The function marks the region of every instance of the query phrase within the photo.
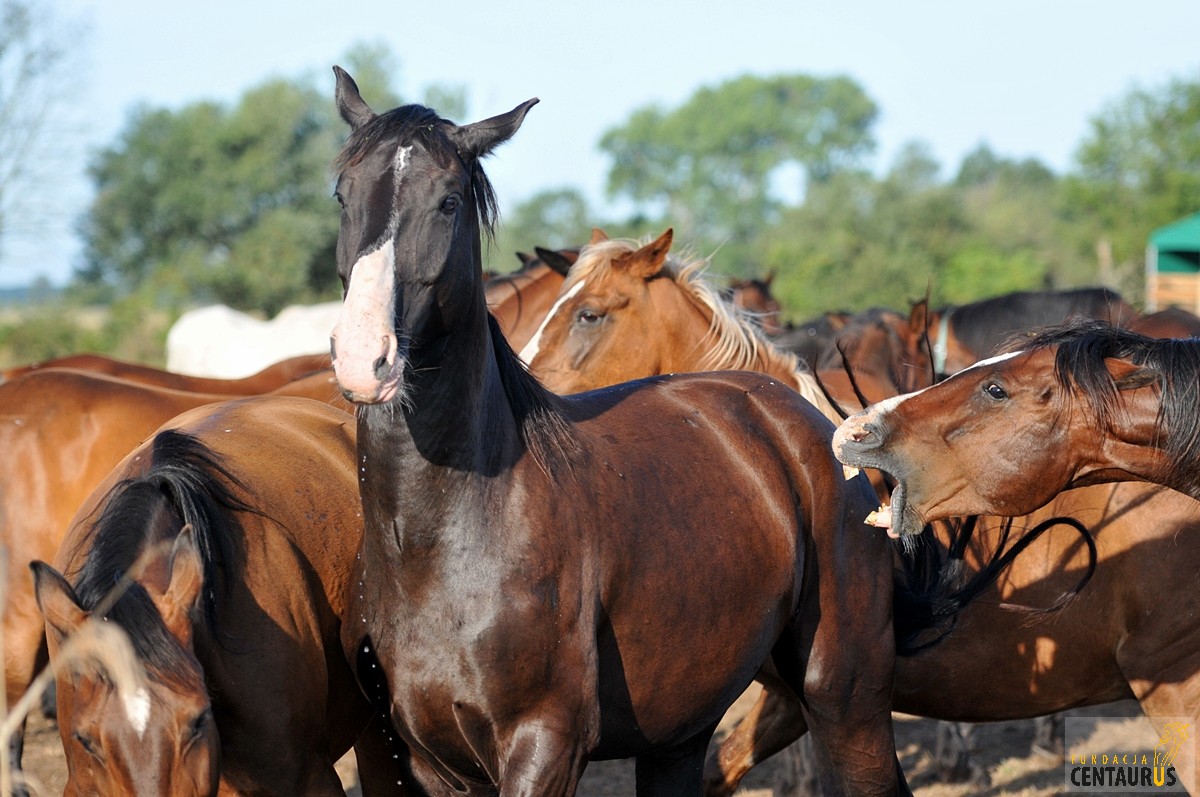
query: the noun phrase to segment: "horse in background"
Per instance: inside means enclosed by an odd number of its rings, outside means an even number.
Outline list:
[[[0,383],[11,381],[34,371],[67,368],[112,376],[136,383],[184,391],[242,396],[266,392],[321,370],[328,370],[331,366],[329,355],[325,353],[293,357],[271,365],[252,375],[236,379],[225,379],[191,376],[93,353],[82,353],[32,363],[0,371]]]
[[[485,284],[485,300],[510,345],[518,351],[527,344],[556,298],[563,279],[578,256],[578,247],[557,250],[535,247],[536,255],[517,253],[523,267],[513,273],[490,277]]]
[[[306,306],[298,305],[287,307],[272,319],[264,321],[224,305],[214,305],[184,312],[169,330],[167,337],[167,370],[190,375],[234,379],[248,376],[288,358],[328,352],[329,334],[336,321],[339,301]]]
[[[298,398],[256,398],[207,406],[179,416],[125,458],[88,498],[69,528],[53,565],[33,563],[38,604],[44,615],[56,685],[59,730],[68,764],[67,794],[169,794],[175,797],[206,797],[217,794],[344,795],[334,764],[353,745],[364,795],[402,794],[396,758],[404,752],[384,717],[362,695],[341,645],[341,627],[360,621],[347,615],[349,592],[360,587],[348,582],[362,534],[356,483],[354,417],[326,405]],[[60,648],[89,618],[111,622],[125,631],[147,676],[133,693],[121,693],[118,679],[60,656]]]
[[[776,338],[789,330],[790,326],[783,323],[780,316],[781,306],[771,291],[771,285],[775,277],[773,270],[760,277],[744,278],[734,278],[730,280],[724,293],[731,305],[744,311],[761,329],[768,338]]]
[[[934,369],[939,374],[952,374],[992,354],[1014,334],[1043,326],[1059,324],[1074,316],[1098,319],[1120,326],[1128,326],[1138,314],[1117,292],[1105,288],[1082,288],[1056,291],[1019,291],[959,305],[948,305],[931,311],[926,300],[914,304],[910,322],[914,329],[921,328],[929,334],[934,360]]]

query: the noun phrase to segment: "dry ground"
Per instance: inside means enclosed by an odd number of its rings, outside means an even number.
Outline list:
[[[1005,722],[982,725],[976,734],[977,756],[991,776],[992,785],[987,788],[937,783],[928,751],[932,749],[934,722],[898,715],[896,726],[902,765],[917,797],[1007,797],[1049,797],[1063,793],[1063,772],[1060,760],[1029,752],[1030,726],[1028,722]],[[1157,740],[1151,737],[1135,703],[1127,702],[1075,711],[1088,717],[1105,716],[1097,723],[1094,737],[1097,749],[1149,750]],[[47,721],[35,715],[26,742],[26,768],[40,786],[35,795],[60,795],[65,781],[65,770],[57,730]],[[580,797],[614,797],[634,794],[632,761],[594,762],[589,767],[579,791]],[[738,794],[744,797],[783,797],[784,792],[777,787],[788,779],[788,762],[780,755],[753,771]],[[340,768],[354,796],[354,773],[353,762],[347,758]],[[748,708],[748,696],[732,712]]]

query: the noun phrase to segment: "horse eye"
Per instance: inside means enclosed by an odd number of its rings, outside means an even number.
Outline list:
[[[212,719],[212,715],[211,710],[207,709],[196,716],[191,723],[189,729],[189,741],[194,741],[203,736],[207,729]]]
[[[339,192],[335,192],[333,196],[338,203],[341,208],[345,209],[346,205],[343,197]]]
[[[995,383],[989,383],[984,388],[990,397],[996,400],[1002,400],[1008,397],[1008,395],[1004,388]]]
[[[591,309],[581,309],[576,316],[576,322],[583,326],[592,326],[598,323],[603,319],[603,315]]]
[[[87,736],[77,731],[72,734],[74,740],[90,755],[98,760],[103,760],[98,748],[90,737]]]
[[[441,204],[440,209],[442,213],[450,214],[456,211],[460,204],[460,198],[456,195],[453,194],[446,197]]]

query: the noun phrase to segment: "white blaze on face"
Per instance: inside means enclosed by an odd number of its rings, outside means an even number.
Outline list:
[[[150,697],[146,687],[141,687],[132,693],[124,695],[123,702],[126,716],[137,735],[139,739],[143,738],[148,725],[150,710]]]
[[[520,353],[520,358],[527,364],[531,364],[538,353],[542,335],[548,324],[566,302],[577,294],[583,288],[586,281],[581,280],[556,301],[533,336]]]
[[[375,249],[359,258],[354,265],[340,313],[332,334],[335,376],[341,388],[363,399],[386,400],[394,393],[399,380],[400,365],[397,361],[397,343],[395,335],[395,236],[398,223],[398,193],[412,146],[398,147],[393,160],[393,176],[395,191],[392,214],[381,242]],[[389,366],[382,378],[376,364],[382,361]]]
[[[389,237],[380,248],[358,260],[354,266],[339,318],[333,332],[335,350],[334,370],[341,388],[363,395],[376,393],[380,380],[374,364],[382,357],[394,363],[396,344],[394,329],[394,243]]]

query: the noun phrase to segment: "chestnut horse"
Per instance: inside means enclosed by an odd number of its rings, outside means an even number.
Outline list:
[[[26,567],[33,559],[52,560],[74,512],[115,465],[161,424],[189,409],[228,399],[223,395],[169,390],[134,383],[100,374],[64,369],[45,369],[0,385],[0,449],[6,453],[0,460],[0,542],[8,551],[5,579],[7,590],[2,622],[6,697],[10,706],[23,694],[45,657],[43,625]],[[278,388],[277,394],[313,398],[344,407],[330,373],[324,371]],[[15,734],[9,752],[14,770],[20,770],[22,733]]]
[[[847,419],[838,430],[834,445],[842,461],[886,471],[898,479],[889,518],[892,535],[918,534],[924,522],[966,513],[1016,515],[1034,510],[1068,487],[1115,481],[1140,480],[1158,483],[1200,499],[1200,436],[1196,417],[1200,378],[1200,341],[1189,339],[1153,339],[1101,322],[1083,320],[1044,330],[1014,344],[1020,349],[980,362],[931,388],[879,403]]]
[[[396,757],[403,748],[390,742],[386,722],[361,694],[340,642],[352,586],[348,580],[362,535],[356,483],[354,418],[338,409],[306,399],[270,397],[234,401],[203,407],[179,416],[134,451],[97,487],[71,524],[53,566],[33,563],[39,607],[43,610],[56,679],[59,729],[68,763],[66,794],[206,796],[220,794],[344,795],[333,763],[354,744],[364,794],[398,794]],[[121,691],[117,679],[60,657],[60,645],[90,618],[107,620],[125,630],[147,675],[138,689]]]
[[[333,334],[334,365],[340,386],[359,407],[358,456],[365,528],[352,611],[367,621],[346,629],[346,642],[363,651],[357,674],[363,682],[379,684],[368,664],[377,662],[390,695],[393,722],[411,748],[414,779],[435,794],[572,795],[588,759],[636,757],[639,795],[698,794],[706,746],[725,709],[765,667],[802,698],[809,723],[831,754],[844,789],[857,794],[906,791],[895,754],[889,700],[893,653],[887,541],[860,522],[874,500],[865,478],[846,479],[827,449],[833,426],[793,391],[764,375],[732,373],[661,377],[563,399],[540,387],[511,352],[484,303],[480,234],[493,223],[494,197],[479,160],[515,133],[534,100],[486,121],[457,126],[419,105],[376,114],[364,103],[351,77],[336,67],[338,109],[353,131],[338,161],[337,196],[343,208],[336,258],[345,289],[344,312]]]
[[[177,390],[237,396],[253,395],[266,392],[318,371],[330,369],[329,354],[304,355],[287,359],[270,366],[255,374],[238,379],[226,379],[192,376],[125,361],[98,354],[83,353],[71,355],[8,369],[0,373],[0,383],[13,380],[33,371],[55,368],[68,368],[113,376],[132,382]]]
[[[597,229],[560,289],[558,300],[520,356],[546,388],[564,395],[608,386],[635,378],[670,373],[714,370],[718,362],[722,368],[758,371],[775,377],[802,394],[836,424],[845,416],[832,406],[812,374],[792,354],[773,347],[734,306],[722,298],[718,290],[702,278],[704,260],[682,261],[669,253],[674,233],[670,228],[657,239],[644,245],[625,239],[610,239]]]

